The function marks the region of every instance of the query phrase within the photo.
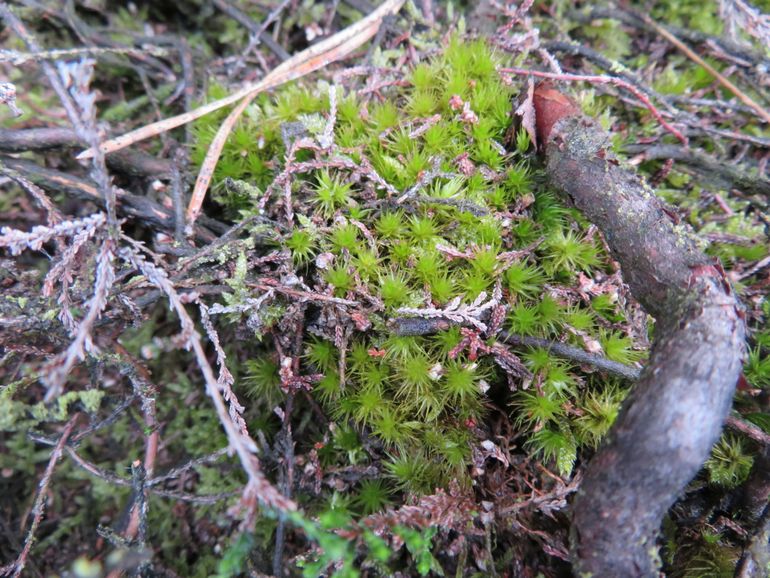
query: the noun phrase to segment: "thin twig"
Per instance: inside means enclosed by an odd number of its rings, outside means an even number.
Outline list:
[[[770,447],[770,435],[757,426],[738,417],[734,416],[729,416],[726,420],[726,425],[732,429],[743,434],[754,441],[766,447]]]
[[[693,61],[702,67],[720,83],[737,97],[745,104],[753,109],[757,114],[761,118],[766,122],[770,123],[770,114],[760,105],[739,88],[675,36],[668,30],[655,23],[650,17],[645,14],[638,15],[643,21],[677,48]]]
[[[66,443],[80,415],[76,414],[66,424],[52,452],[47,466],[38,486],[38,490],[32,510],[33,520],[25,540],[24,546],[16,561],[0,569],[0,575],[9,575],[15,578],[20,576],[26,564],[29,553],[34,542],[35,535],[43,517],[48,488],[55,467],[61,456]]]
[[[613,361],[602,356],[590,353],[573,346],[540,338],[512,334],[506,331],[502,331],[498,334],[501,340],[512,345],[519,345],[542,348],[556,355],[580,364],[590,365],[601,371],[632,381],[638,380],[641,371],[637,368],[621,363]]]
[[[629,91],[638,99],[639,99],[661,125],[681,142],[686,146],[688,143],[687,138],[677,129],[666,121],[658,110],[644,93],[632,84],[620,78],[612,76],[594,75],[558,74],[518,68],[501,68],[498,72],[509,74],[531,76],[559,81],[580,82],[587,82],[595,84],[611,84]]]
[[[294,481],[294,444],[292,436],[290,419],[293,407],[294,393],[290,393],[287,397],[280,438],[280,442],[283,446],[284,453],[283,468],[281,471],[281,491],[287,498],[291,498]],[[278,577],[283,575],[282,569],[284,565],[283,560],[284,543],[286,525],[286,521],[285,517],[281,517],[278,521],[278,525],[276,529],[273,559],[273,574]]]
[[[224,0],[213,0],[213,4],[220,10],[248,29],[252,35],[260,41],[282,61],[290,58],[290,55],[272,37],[269,33],[266,33],[266,29],[272,21],[269,16],[263,24],[258,24],[242,11]],[[286,2],[281,3],[284,7]]]
[[[207,494],[199,495],[176,491],[163,489],[155,487],[147,483],[148,490],[156,495],[169,498],[192,503],[205,504],[212,504],[237,495],[237,492],[226,492],[214,494]],[[131,487],[131,480],[125,478],[121,478],[104,470],[82,458],[71,448],[66,448],[68,454],[78,466],[107,483],[119,486],[127,487]]]

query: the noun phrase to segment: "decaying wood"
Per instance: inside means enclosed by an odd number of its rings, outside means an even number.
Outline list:
[[[649,361],[604,444],[588,467],[575,503],[572,531],[573,564],[576,575],[611,576],[657,576],[659,563],[656,540],[662,518],[686,484],[696,475],[718,437],[731,404],[744,353],[745,328],[740,306],[719,264],[702,252],[698,239],[683,224],[678,224],[652,191],[631,169],[623,166],[612,156],[609,135],[595,122],[580,116],[577,106],[566,106],[558,91],[542,84],[535,92],[535,108],[549,124],[545,151],[550,182],[601,230],[633,294],[657,322]],[[547,114],[551,102],[559,102],[559,120]]]

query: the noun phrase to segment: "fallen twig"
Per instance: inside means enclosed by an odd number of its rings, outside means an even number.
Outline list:
[[[673,44],[690,59],[702,67],[710,74],[721,84],[731,92],[746,105],[753,109],[759,117],[770,124],[770,113],[757,103],[750,97],[691,49],[677,38],[672,32],[654,22],[649,16],[642,14],[640,16],[644,22],[667,40]]]
[[[22,152],[44,150],[60,147],[71,148],[81,147],[85,144],[83,140],[79,138],[73,129],[64,127],[45,127],[13,130],[14,129],[0,129],[0,151],[7,152]],[[169,160],[156,157],[140,151],[120,151],[107,157],[106,162],[110,167],[126,174],[156,178],[169,178],[172,170],[172,164]]]
[[[614,361],[599,355],[590,353],[570,345],[536,337],[517,335],[502,330],[499,334],[500,339],[508,344],[542,348],[559,357],[581,364],[590,366],[610,374],[632,381],[636,381],[642,373],[638,368]]]
[[[644,154],[644,160],[671,159],[698,170],[711,179],[717,179],[728,186],[739,189],[749,194],[761,194],[770,197],[770,180],[758,175],[752,175],[734,165],[722,162],[700,151],[682,147],[677,145],[658,144],[654,145],[644,145],[630,144],[624,146],[624,152],[631,154]]]
[[[659,560],[655,543],[661,519],[686,484],[696,475],[721,431],[740,374],[745,347],[745,328],[740,306],[720,265],[700,251],[694,235],[672,221],[650,188],[612,156],[609,135],[595,122],[581,116],[578,105],[548,85],[535,89],[538,131],[543,131],[548,173],[552,185],[586,215],[602,232],[634,296],[657,321],[655,338],[648,363],[623,407],[605,443],[589,465],[575,503],[572,538],[574,572],[605,576],[657,576]]]

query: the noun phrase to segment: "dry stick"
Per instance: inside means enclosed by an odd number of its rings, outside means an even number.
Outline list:
[[[229,96],[203,106],[195,110],[148,125],[102,143],[99,148],[106,154],[119,150],[137,142],[191,122],[205,115],[238,102],[244,98],[278,86],[301,77],[330,63],[337,57],[336,48],[351,37],[363,31],[374,22],[378,22],[386,15],[398,11],[405,0],[386,0],[375,12],[348,28],[298,54],[282,64],[266,78],[256,83],[247,86]],[[94,152],[89,149],[77,155],[79,159],[91,158]],[[308,63],[301,69],[294,69],[300,61]],[[280,70],[281,74],[274,74]]]
[[[66,443],[79,416],[77,413],[66,424],[61,435],[52,452],[47,466],[38,486],[38,492],[33,505],[33,520],[26,537],[24,546],[16,561],[0,569],[0,575],[9,575],[15,578],[20,576],[25,566],[38,528],[43,516],[45,507],[45,501],[49,484],[55,467],[61,456]]]
[[[540,88],[535,91],[538,130],[545,124],[547,172],[553,186],[603,232],[614,258],[620,263],[624,278],[637,300],[658,322],[648,363],[622,409],[605,442],[588,467],[575,503],[571,540],[575,573],[598,576],[657,577],[659,561],[656,542],[661,520],[686,484],[696,475],[718,437],[730,408],[745,351],[745,326],[738,303],[720,265],[700,251],[696,237],[681,225],[675,225],[652,190],[611,155],[611,138],[596,122],[581,116],[578,105],[551,88]]]
[[[562,343],[556,342],[541,338],[512,334],[506,331],[500,331],[499,336],[501,341],[513,345],[521,345],[546,349],[550,353],[577,363],[589,365],[599,370],[634,382],[639,378],[640,370],[635,367],[614,361],[598,355],[587,352],[579,348]]]
[[[614,361],[599,355],[587,352],[582,349],[567,344],[536,337],[515,334],[504,330],[499,332],[496,336],[500,342],[515,346],[533,347],[542,348],[559,357],[585,365],[589,365],[599,370],[624,379],[635,381],[639,378],[640,370],[635,367]],[[443,317],[424,318],[420,317],[397,317],[389,320],[388,325],[391,331],[397,335],[405,336],[410,335],[427,335],[446,330],[450,327],[459,325],[456,321]]]
[[[770,497],[770,445],[766,445],[761,450],[755,460],[751,472],[742,489],[741,504],[742,513],[741,520],[744,524],[755,528],[751,537],[744,546],[744,551],[741,559],[737,565],[735,574],[736,578],[766,578],[770,567],[770,510],[768,506],[768,497]]]
[[[23,152],[43,150],[61,147],[66,148],[82,148],[86,143],[79,138],[73,129],[64,127],[42,127],[26,129],[0,129],[0,151],[7,152]],[[130,175],[157,178],[169,178],[172,171],[172,161],[161,159],[139,151],[122,151],[107,157],[107,164],[112,168]]]
[[[274,69],[260,84],[275,86],[306,75],[346,56],[373,36],[379,28],[381,20],[387,15],[398,11],[405,0],[387,0],[375,12],[326,40],[294,56]],[[215,168],[228,137],[238,119],[249,104],[263,89],[255,89],[246,93],[240,103],[225,119],[210,145],[199,172],[187,210],[187,220],[188,226],[194,223],[199,214]]]
[[[158,47],[149,47],[140,49],[127,47],[128,48],[90,47],[79,47],[81,48],[57,49],[35,52],[19,52],[15,50],[4,50],[0,51],[0,62],[9,62],[15,66],[18,66],[30,61],[53,60],[66,59],[75,57],[92,56],[98,56],[104,54],[126,54],[130,55],[145,54],[149,53],[161,56],[167,55],[167,51]]]
[[[236,492],[226,492],[217,494],[197,495],[157,488],[150,483],[156,480],[149,480],[145,484],[149,491],[156,495],[160,496],[192,503],[205,504],[213,504],[236,495]],[[90,474],[100,479],[106,483],[123,487],[131,487],[131,480],[119,477],[109,472],[102,469],[81,457],[72,447],[66,446],[65,449],[69,457],[80,467]]]
[[[744,435],[750,439],[766,447],[770,447],[770,435],[754,424],[733,416],[729,416],[726,420],[726,425],[732,429]]]
[[[762,106],[757,103],[735,85],[712,66],[670,32],[656,23],[648,16],[644,14],[639,14],[641,19],[658,33],[675,46],[689,58],[701,66],[721,84],[741,100],[745,104],[753,109],[757,114],[761,118],[766,122],[770,123],[770,114]]]
[[[134,389],[134,394],[140,397],[142,401],[142,411],[144,415],[146,431],[150,431],[145,436],[145,454],[140,477],[141,487],[137,490],[142,492],[143,496],[135,495],[135,503],[132,508],[129,523],[124,533],[126,539],[129,543],[137,536],[142,524],[142,509],[146,507],[146,490],[147,480],[153,477],[160,439],[156,413],[155,395],[158,388],[152,383],[150,374],[145,366],[117,342],[112,345],[118,353],[125,359],[127,366],[125,371]],[[134,471],[138,470],[138,466],[131,466]]]
[[[246,14],[236,7],[223,0],[213,0],[213,4],[221,11],[237,21],[246,28],[260,41],[281,60],[288,60],[290,56],[273,38],[266,30],[271,22],[269,18],[266,22],[260,25],[255,22]]]
[[[749,194],[760,194],[770,197],[770,180],[762,176],[752,174],[738,166],[726,162],[722,162],[698,149],[685,148],[678,145],[666,144],[649,145],[643,144],[628,144],[623,147],[624,152],[630,154],[643,154],[645,160],[671,159],[697,170],[699,174],[732,188],[737,188]]]
[[[47,189],[62,192],[70,197],[104,206],[104,200],[92,182],[70,174],[42,167],[31,161],[0,155],[2,165],[15,171],[32,182]],[[118,213],[124,216],[133,218],[152,229],[164,232],[174,231],[174,218],[173,212],[147,197],[119,190],[117,194],[118,204]],[[225,232],[228,228],[220,222],[207,218],[201,218],[201,223],[195,226],[196,239],[208,244],[217,238],[213,232]]]
[[[295,394],[291,391],[287,398],[282,427],[280,434],[280,442],[283,446],[284,467],[281,471],[280,489],[289,500],[292,495],[292,490],[294,483],[294,442],[292,438],[292,430],[290,421]],[[284,565],[283,556],[285,541],[286,520],[282,517],[278,522],[275,535],[275,543],[273,557],[273,575],[282,577],[282,569]]]
[[[552,80],[574,82],[587,82],[595,84],[611,84],[627,90],[643,103],[646,108],[650,111],[659,123],[685,145],[688,145],[688,140],[681,132],[666,121],[658,110],[644,93],[632,84],[620,78],[611,76],[595,75],[560,74],[516,68],[501,68],[498,72],[517,75],[533,76]]]

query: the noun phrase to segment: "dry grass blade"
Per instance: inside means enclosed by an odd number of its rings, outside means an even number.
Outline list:
[[[366,18],[326,40],[329,44],[321,49],[321,43],[302,52],[280,65],[265,78],[265,83],[273,78],[281,78],[286,77],[286,81],[306,75],[332,62],[343,58],[375,35],[381,21],[385,16],[398,10],[404,0],[389,0],[376,11]],[[192,226],[199,214],[216,166],[228,137],[240,117],[250,103],[260,93],[255,91],[244,97],[222,123],[209,148],[200,169],[187,210],[186,219],[188,226]]]
[[[403,4],[404,0],[387,0],[367,17],[329,38],[303,51],[280,65],[261,81],[247,86],[229,96],[203,106],[195,110],[148,125],[102,143],[99,148],[106,155],[143,140],[188,123],[217,110],[236,103],[245,98],[268,90],[317,70],[350,52],[352,39],[357,39],[360,45],[372,36],[385,16],[396,13]],[[91,158],[95,152],[89,148],[78,155],[79,159]]]

